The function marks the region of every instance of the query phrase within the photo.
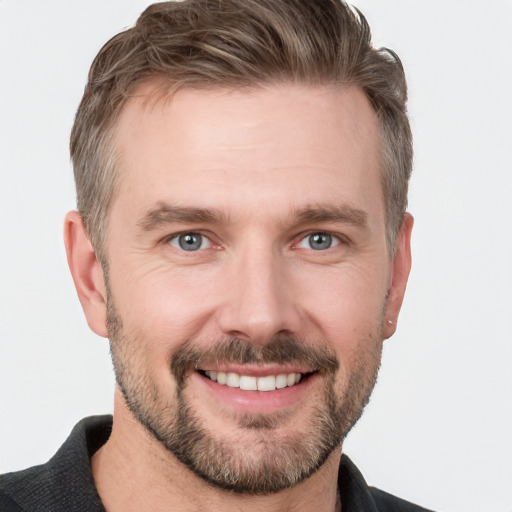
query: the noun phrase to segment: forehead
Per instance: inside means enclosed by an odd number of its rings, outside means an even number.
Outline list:
[[[227,200],[234,205],[238,198],[247,210],[251,203],[242,201],[257,193],[259,201],[273,205],[280,194],[283,203],[292,203],[303,195],[303,200],[317,203],[320,193],[334,201],[348,194],[353,201],[375,193],[375,185],[380,191],[379,162],[379,131],[376,115],[363,92],[357,88],[324,87],[287,84],[248,90],[217,89],[207,90],[182,89],[166,100],[157,94],[158,89],[149,84],[141,88],[128,100],[117,122],[115,135],[120,181],[119,197],[128,194],[134,208],[154,200],[177,202],[201,201],[205,207],[216,207]]]

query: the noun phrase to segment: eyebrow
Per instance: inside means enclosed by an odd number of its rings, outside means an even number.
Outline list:
[[[218,224],[226,222],[226,217],[225,213],[217,209],[192,207],[173,206],[166,203],[159,203],[157,207],[147,212],[138,223],[142,230],[149,231],[156,229],[164,225],[175,223],[188,223],[197,224],[201,223]],[[317,206],[308,206],[294,211],[292,218],[296,219],[296,223],[340,222],[365,229],[368,228],[368,216],[365,211],[347,205],[335,206],[330,206],[321,205]]]
[[[217,224],[225,221],[225,216],[221,211],[216,209],[190,207],[172,206],[165,203],[160,203],[155,209],[149,210],[137,224],[145,231],[151,231],[163,225],[182,222],[183,223],[208,223]]]
[[[295,212],[295,216],[299,222],[306,223],[336,222],[340,222],[362,228],[367,229],[368,227],[368,216],[366,212],[360,209],[346,205],[332,206],[318,205],[320,206],[309,206]]]

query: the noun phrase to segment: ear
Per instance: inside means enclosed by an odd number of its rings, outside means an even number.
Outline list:
[[[68,263],[80,302],[84,311],[89,327],[97,334],[103,337],[107,337],[106,310],[106,290],[102,268],[91,244],[81,216],[78,212],[73,211],[66,214],[64,228],[64,238]]]
[[[402,222],[401,227],[395,242],[395,254],[392,262],[389,282],[388,293],[386,304],[385,329],[385,337],[386,339],[392,336],[396,330],[396,326],[404,295],[411,266],[411,249],[410,245],[412,228],[414,221],[413,217],[409,213],[405,213]]]

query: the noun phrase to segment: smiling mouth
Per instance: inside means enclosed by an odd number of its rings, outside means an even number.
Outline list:
[[[221,385],[248,391],[265,391],[263,392],[273,391],[297,385],[314,372],[308,373],[287,373],[255,377],[257,376],[244,375],[232,372],[219,372],[211,370],[197,370],[201,375]]]

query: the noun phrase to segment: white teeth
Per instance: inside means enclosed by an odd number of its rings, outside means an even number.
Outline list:
[[[279,374],[281,375],[277,375],[276,380],[276,387],[277,389],[281,389],[287,387],[288,383],[287,375],[283,374]]]
[[[271,375],[272,376],[260,377],[258,378],[257,387],[259,391],[272,391],[276,389],[276,377]]]
[[[240,386],[239,384],[240,389],[245,390],[257,390],[257,378],[252,376],[240,376],[239,382]]]
[[[226,385],[230,387],[239,387],[240,385],[240,377],[238,374],[230,372],[231,373],[227,373],[226,380]]]
[[[218,372],[209,370],[204,372],[206,376],[222,385],[226,385],[230,387],[237,388],[244,390],[272,391],[295,385],[301,381],[301,373],[295,373],[272,375],[261,377],[242,375],[232,372]]]

